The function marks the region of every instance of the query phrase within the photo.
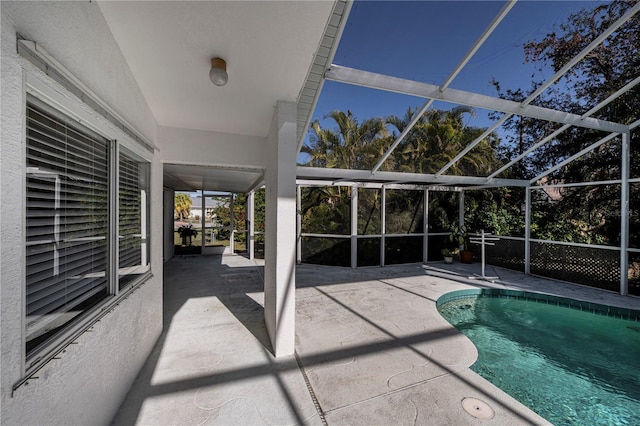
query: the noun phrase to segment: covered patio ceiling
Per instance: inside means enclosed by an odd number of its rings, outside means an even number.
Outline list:
[[[280,100],[294,102],[304,98],[303,84],[318,84],[317,72],[323,72],[348,14],[347,3],[342,1],[100,1],[99,6],[159,126],[261,137],[267,137],[276,103]],[[165,164],[165,185],[181,190],[205,189],[245,192],[251,189],[264,171],[207,167],[185,164]],[[210,60],[215,57],[226,59],[229,82],[223,87],[215,87],[209,79]],[[303,126],[311,112],[309,105],[301,103],[299,110],[299,128]]]
[[[245,2],[213,1],[128,1],[122,2],[100,1],[99,6],[160,127],[161,126],[265,137],[269,129],[277,100],[295,101],[299,95],[333,8],[333,3],[324,1],[276,2],[249,1]],[[215,87],[209,79],[210,60],[215,57],[226,59],[229,81],[224,87]]]
[[[264,170],[260,169],[211,167],[196,165],[170,164],[165,163],[163,167],[164,171],[164,186],[171,188],[178,191],[198,191],[202,189],[209,191],[225,191],[239,193],[246,193],[260,184],[264,178]]]

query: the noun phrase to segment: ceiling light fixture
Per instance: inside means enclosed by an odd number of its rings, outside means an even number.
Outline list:
[[[228,75],[226,71],[226,62],[223,58],[211,58],[211,69],[209,73],[210,80],[217,86],[224,86],[228,81]]]

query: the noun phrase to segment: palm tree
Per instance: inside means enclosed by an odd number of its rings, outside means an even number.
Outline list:
[[[314,167],[320,167],[350,169],[371,169],[391,143],[384,119],[378,118],[370,118],[360,124],[351,111],[344,112],[336,110],[326,115],[336,123],[336,129],[323,129],[317,120],[312,123],[310,128],[312,132],[309,144],[304,146],[301,151],[311,156],[307,164]],[[348,222],[348,201],[349,193],[338,187],[328,187],[326,188],[309,188],[303,200],[303,214],[306,218],[309,212],[331,208],[333,212],[325,214],[341,218],[335,222]],[[361,199],[362,205],[369,203],[372,207],[367,223],[369,223],[376,205],[378,194],[366,192],[365,198],[372,197],[377,198],[372,200]],[[328,220],[326,226],[334,221]],[[311,225],[309,220],[309,227],[316,227]],[[306,219],[302,220],[307,223]]]
[[[303,145],[301,151],[309,155],[310,159],[307,164],[308,166],[315,167],[332,167],[333,165],[335,154],[335,148],[339,143],[338,135],[333,131],[329,129],[322,129],[318,120],[315,120],[310,126],[313,133],[311,136],[309,144]]]
[[[397,149],[395,155],[400,171],[420,173],[435,173],[450,161],[471,142],[481,135],[483,129],[466,126],[463,118],[465,114],[473,114],[474,110],[468,107],[460,106],[447,111],[439,110],[430,110],[423,114]],[[477,175],[489,172],[496,163],[495,154],[495,144],[498,140],[493,136],[489,136],[450,168],[450,173],[457,175]],[[416,109],[409,108],[403,117],[391,116],[385,120],[400,132],[404,131],[416,113]]]
[[[389,146],[390,142],[385,122],[380,118],[370,118],[360,124],[351,111],[344,112],[336,110],[326,115],[337,123],[337,129],[323,129],[317,120],[310,125],[312,133],[309,145],[305,145],[302,150],[312,158],[307,162],[309,166],[321,167],[355,169],[364,169],[373,167],[378,158],[377,155],[385,145]]]
[[[424,159],[428,158],[428,146],[425,131],[425,126],[427,123],[426,114],[423,114],[400,145],[396,149],[393,156],[397,163],[399,171],[421,173],[426,173],[423,169]],[[392,116],[386,117],[386,122],[395,127],[400,134],[405,130],[414,117],[418,110],[413,108],[408,108],[403,117]],[[385,165],[389,160],[388,158]]]
[[[176,193],[174,202],[176,214],[177,214],[180,220],[186,219],[189,215],[192,202],[191,198],[188,194],[184,193]]]

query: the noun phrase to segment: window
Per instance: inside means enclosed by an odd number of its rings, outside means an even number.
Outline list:
[[[35,354],[61,340],[62,332],[71,329],[107,300],[113,300],[123,288],[149,273],[149,196],[150,180],[149,163],[115,142],[105,138],[33,97],[29,96],[27,103],[26,202],[26,359],[35,358]],[[116,259],[109,254],[117,249]]]
[[[138,159],[132,154],[122,150],[119,156],[119,255],[119,288],[121,289],[141,275],[146,273],[149,269],[148,221],[149,203],[149,163]]]

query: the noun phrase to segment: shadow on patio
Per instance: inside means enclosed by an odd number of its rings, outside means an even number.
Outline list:
[[[437,313],[435,303],[440,294],[467,286],[450,280],[427,275],[421,264],[357,270],[306,265],[297,266],[296,339],[297,356],[276,360],[271,353],[264,323],[262,267],[240,256],[176,257],[165,264],[164,288],[164,331],[115,418],[113,424],[400,424],[477,424],[482,422],[464,411],[460,402],[466,397],[478,398],[488,403],[495,411],[494,424],[541,424],[542,419],[468,369],[477,356],[474,346]]]

